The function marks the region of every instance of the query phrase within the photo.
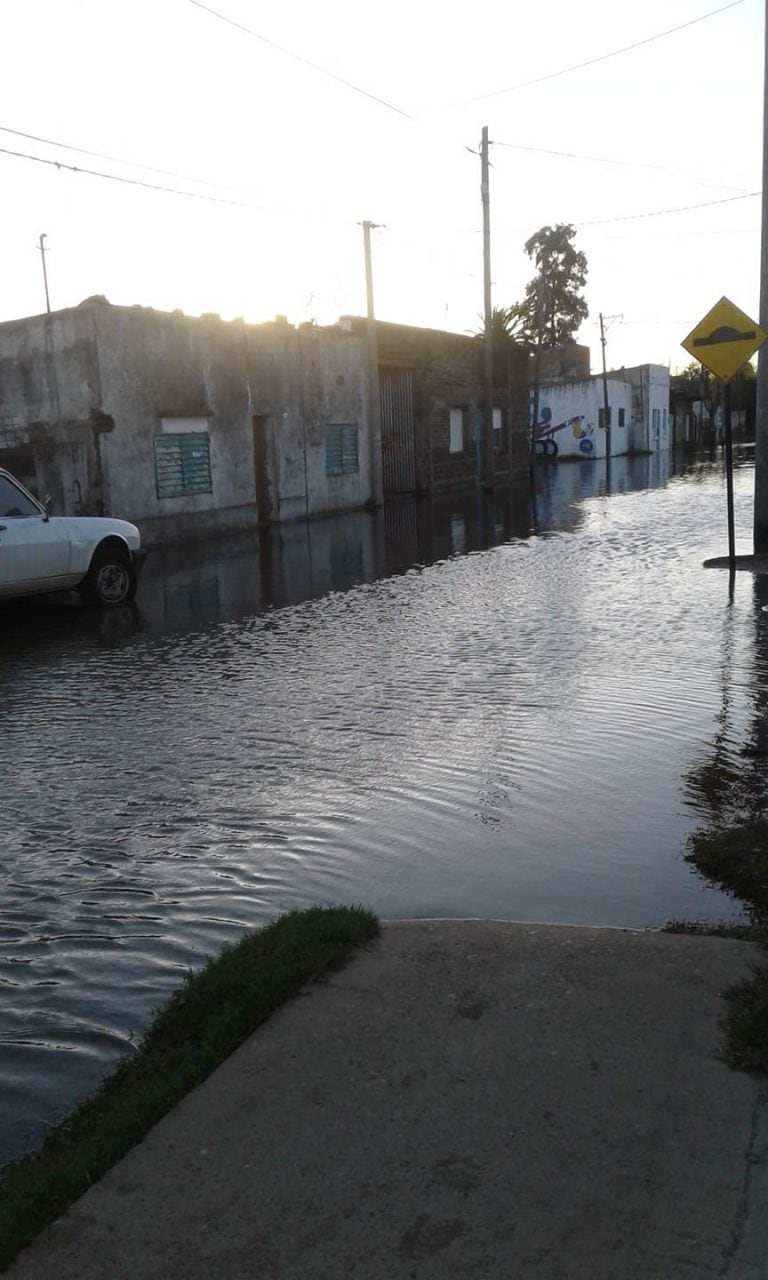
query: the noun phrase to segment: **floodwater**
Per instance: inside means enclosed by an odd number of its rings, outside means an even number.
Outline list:
[[[708,778],[714,762],[737,761],[765,708],[768,672],[762,580],[739,574],[730,604],[727,573],[701,568],[704,558],[725,551],[725,499],[721,460],[698,462],[674,476],[666,457],[613,460],[608,494],[603,462],[568,462],[538,468],[535,513],[523,498],[469,496],[395,503],[376,517],[363,513],[153,554],[147,564],[136,607],[99,614],[67,601],[7,606],[0,613],[3,803],[0,812],[0,1164],[32,1145],[132,1047],[150,1016],[190,966],[278,912],[312,903],[363,903],[385,917],[467,916],[656,928],[670,917],[720,919],[738,910],[684,861],[686,836],[713,816]],[[753,475],[748,453],[736,473],[736,519],[742,550],[750,549]]]

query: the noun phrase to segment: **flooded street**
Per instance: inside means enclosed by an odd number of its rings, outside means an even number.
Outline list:
[[[39,1140],[134,1042],[151,1014],[191,965],[280,911],[312,903],[363,903],[384,917],[462,916],[656,928],[670,917],[721,918],[735,913],[735,904],[704,884],[683,859],[686,836],[712,815],[708,781],[714,766],[737,765],[768,700],[767,581],[740,574],[729,606],[727,574],[701,568],[704,558],[726,552],[723,463],[700,462],[673,476],[664,455],[612,461],[609,495],[602,464],[573,462],[539,468],[533,525],[525,505],[473,495],[394,504],[376,517],[361,513],[195,547],[159,550],[148,559],[136,606],[99,615],[64,602],[5,607],[0,617],[0,690],[4,746],[0,852],[3,892],[0,925],[0,1164]],[[738,549],[751,550],[752,470],[747,453],[735,477]]]

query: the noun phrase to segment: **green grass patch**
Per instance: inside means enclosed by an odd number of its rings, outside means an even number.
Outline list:
[[[768,934],[765,928],[755,923],[745,923],[724,921],[713,923],[704,921],[671,919],[664,924],[662,931],[674,934],[685,934],[697,936],[710,936],[730,938],[743,941],[748,941],[763,945],[768,941]]]
[[[726,1011],[721,1021],[726,1036],[727,1046],[726,1059],[732,1067],[756,1074],[768,1075],[768,962],[752,966],[752,976],[732,985],[725,993]]]
[[[702,927],[693,922],[686,931],[714,933],[754,942],[768,953],[768,820],[758,814],[695,833],[690,838],[687,859],[705,878],[741,901],[748,916],[748,924]],[[734,1068],[768,1076],[768,962],[753,966],[752,976],[732,985],[724,993],[726,1008],[720,1023],[726,1036],[725,1060]],[[683,931],[682,922],[669,922],[672,931]]]
[[[134,1055],[122,1062],[95,1093],[67,1120],[49,1134],[40,1150],[11,1166],[0,1180],[0,1270],[8,1266],[17,1253],[142,1139],[155,1123],[194,1087],[202,1082],[245,1038],[303,986],[342,964],[355,948],[378,936],[377,917],[361,908],[328,907],[292,912],[227,948],[200,971],[189,975],[152,1022]]]

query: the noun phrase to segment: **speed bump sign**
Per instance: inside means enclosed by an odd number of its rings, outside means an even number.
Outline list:
[[[696,326],[681,345],[723,383],[727,383],[761,346],[768,336],[760,327],[728,299],[723,296]]]

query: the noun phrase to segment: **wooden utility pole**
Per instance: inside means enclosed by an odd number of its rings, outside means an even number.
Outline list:
[[[494,480],[493,451],[493,347],[490,250],[490,224],[488,126],[483,126],[481,141],[481,194],[483,214],[484,315],[484,382],[482,456],[482,475],[477,478],[488,488],[492,488]]]
[[[606,466],[610,468],[611,444],[611,427],[606,365],[606,341],[604,327],[604,317],[602,311],[599,315],[602,354],[602,368],[604,411],[604,419],[606,446]]]
[[[758,352],[756,388],[755,482],[753,541],[755,554],[768,552],[768,351],[765,343]],[[768,331],[768,0],[766,0],[764,23],[764,69],[762,187],[761,254],[760,283],[759,322],[761,328]]]
[[[47,251],[44,242],[47,238],[46,233],[42,233],[39,238],[39,250],[41,254],[45,293],[46,305],[46,311],[49,315],[51,312],[45,255]]]
[[[376,506],[383,505],[383,484],[380,395],[378,365],[378,349],[374,305],[370,231],[381,225],[368,221],[363,221],[366,282],[367,316],[367,334],[369,377],[369,437],[371,493]]]
[[[538,425],[541,376],[541,360],[543,309],[543,281],[540,273],[537,283],[536,322],[536,340],[534,354],[534,367],[532,417],[530,445],[530,466],[532,474],[535,463],[536,430]]]

